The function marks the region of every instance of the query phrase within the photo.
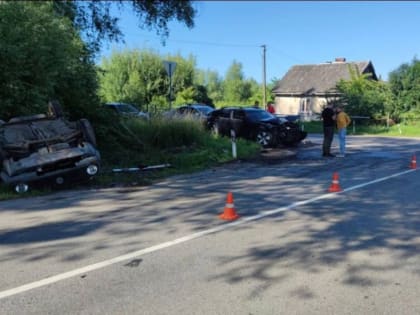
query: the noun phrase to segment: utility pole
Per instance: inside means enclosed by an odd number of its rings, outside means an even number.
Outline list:
[[[261,45],[261,46],[263,49],[263,105],[266,110],[267,108],[267,103],[266,86],[266,45]]]

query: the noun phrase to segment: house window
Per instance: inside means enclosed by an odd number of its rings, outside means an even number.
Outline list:
[[[300,104],[300,113],[310,113],[312,108],[311,107],[311,99],[309,98],[302,98]]]

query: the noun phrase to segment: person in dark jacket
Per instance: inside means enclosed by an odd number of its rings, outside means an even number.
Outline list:
[[[325,157],[334,157],[334,155],[330,153],[331,148],[332,140],[333,142],[335,123],[335,118],[336,118],[334,110],[332,104],[327,104],[326,108],[322,111],[323,129],[324,138],[323,139],[323,152],[322,156]]]

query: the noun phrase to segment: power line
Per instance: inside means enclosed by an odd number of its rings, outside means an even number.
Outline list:
[[[187,43],[197,45],[203,45],[223,47],[242,47],[257,48],[261,48],[261,44],[247,44],[231,43],[227,43],[199,41],[195,41],[180,39],[165,39],[165,42],[172,42]],[[267,45],[271,50],[279,54],[289,58],[302,64],[306,62],[300,59],[274,47],[271,45]],[[125,33],[125,34],[130,36],[137,37],[148,40],[155,40],[157,39],[152,37],[146,36],[142,36],[142,33]],[[146,35],[150,34],[143,34]]]
[[[270,46],[270,49],[280,55],[282,55],[289,58],[290,59],[291,59],[298,62],[298,63],[303,64],[306,62],[301,60],[300,59],[290,55],[286,53],[276,49],[277,48],[273,48],[273,46]]]
[[[253,44],[248,44],[228,43],[220,43],[201,41],[195,41],[180,39],[165,39],[165,42],[176,42],[193,44],[200,45],[218,46],[221,47],[248,47],[259,48],[260,46],[261,45]],[[140,35],[142,34],[135,33],[137,34],[131,33],[126,33],[124,34],[136,37],[140,37],[143,39],[150,40],[154,40],[157,38],[145,37]]]
[[[227,43],[201,41],[197,41],[180,39],[174,39],[165,39],[165,42],[170,43],[186,43],[196,45],[212,46],[221,47],[256,48],[261,49],[262,45],[252,44]],[[265,50],[269,56],[274,60],[277,65],[281,65],[278,61],[278,55],[285,56],[289,59],[293,60],[298,63],[303,64],[305,62],[271,45],[264,45],[264,60],[265,58]],[[156,37],[144,36],[150,34],[138,33],[125,33],[125,34],[134,38],[140,38],[146,41],[152,40],[156,40]],[[277,54],[277,55],[273,55],[273,52]],[[263,70],[265,72],[265,65]]]

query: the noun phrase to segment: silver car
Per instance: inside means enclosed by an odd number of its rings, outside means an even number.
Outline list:
[[[150,115],[148,113],[140,111],[138,108],[131,104],[125,103],[116,102],[112,103],[107,103],[103,105],[111,109],[117,113],[117,114],[128,117],[135,117],[142,118],[148,120],[150,119]]]

